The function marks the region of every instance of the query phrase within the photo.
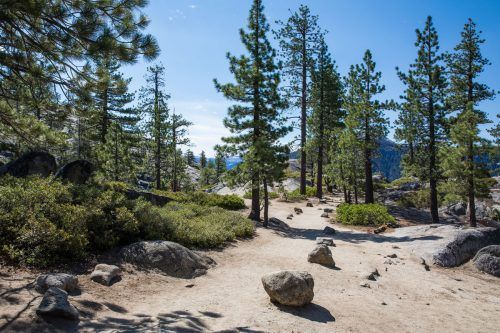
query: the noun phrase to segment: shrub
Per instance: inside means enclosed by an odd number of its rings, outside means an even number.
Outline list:
[[[230,210],[237,210],[245,208],[244,200],[236,195],[223,195],[208,193],[200,191],[192,192],[175,192],[161,191],[155,190],[155,193],[166,196],[170,198],[175,201],[183,203],[194,203],[199,205],[206,206],[218,207]]]
[[[385,224],[391,222],[395,222],[394,217],[389,214],[385,206],[378,204],[349,204],[343,203],[337,207],[336,214],[337,220],[343,224],[352,225],[378,225]]]
[[[317,195],[316,189],[315,187],[311,187],[307,186],[306,189],[306,194],[304,195],[300,194],[300,189],[298,188],[292,191],[285,191],[284,199],[287,201],[296,201],[305,200],[309,197],[313,197]]]
[[[239,237],[244,237],[251,236],[254,231],[253,223],[239,213],[234,212],[230,212],[218,207],[204,207],[194,204],[183,204],[176,202],[172,202],[160,208],[151,206],[149,203],[142,202],[136,209],[136,216],[141,222],[140,227],[145,239],[169,239],[187,246],[192,246],[204,248],[216,247],[222,245],[227,241],[231,241]]]
[[[405,194],[402,198],[397,201],[397,204],[402,207],[410,207],[414,208],[425,209],[430,208],[430,189],[426,188],[420,190]],[[442,205],[443,201],[442,195],[438,192],[438,206]]]
[[[84,207],[73,204],[70,186],[49,179],[29,178],[24,179],[7,177],[1,177],[0,182],[0,253],[13,261],[31,265],[44,266],[52,264],[67,258],[79,258],[83,257],[88,241],[86,236],[87,232],[85,223],[86,211]]]

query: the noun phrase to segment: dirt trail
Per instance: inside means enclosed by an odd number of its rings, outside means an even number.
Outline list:
[[[5,282],[14,278],[11,274],[0,275],[0,314],[7,316],[0,320],[0,327],[20,310],[27,308],[17,319],[6,327],[5,331],[53,332],[55,326],[65,331],[98,332],[211,332],[215,331],[242,332],[464,332],[497,332],[500,325],[500,279],[481,274],[468,264],[457,269],[441,269],[433,267],[427,272],[416,257],[412,257],[408,244],[417,240],[375,235],[342,229],[334,237],[336,245],[332,250],[338,268],[332,269],[307,262],[307,253],[315,247],[315,239],[328,223],[318,208],[334,207],[332,203],[305,208],[305,203],[295,204],[273,202],[270,214],[290,224],[290,230],[258,229],[255,238],[234,243],[224,250],[207,252],[219,264],[205,276],[192,280],[184,280],[134,271],[125,273],[122,280],[110,287],[104,287],[90,281],[88,276],[80,276],[81,294],[70,297],[82,314],[80,322],[71,326],[58,322],[51,327],[34,317],[33,312],[39,301],[35,299],[30,305],[26,305],[37,293],[21,286],[26,282]],[[307,270],[315,278],[315,296],[313,304],[301,309],[280,308],[270,302],[262,287],[260,279],[263,274],[284,269]],[[289,221],[285,219],[295,206],[301,207],[305,212]],[[367,281],[366,276],[376,268],[382,276],[376,281]],[[396,254],[397,258],[385,258],[391,254]],[[360,286],[367,282],[370,288]]]

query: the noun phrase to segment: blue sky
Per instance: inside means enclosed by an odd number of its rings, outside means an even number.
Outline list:
[[[382,73],[382,82],[387,88],[381,99],[397,99],[404,89],[396,75],[395,66],[405,69],[416,58],[415,39],[415,28],[422,28],[427,15],[432,15],[439,35],[442,51],[451,50],[459,40],[463,25],[470,16],[475,22],[486,40],[482,52],[492,62],[480,79],[495,90],[500,90],[500,19],[500,0],[478,0],[474,1],[458,0],[349,0],[270,0],[264,2],[267,17],[273,28],[276,20],[285,20],[289,15],[289,9],[296,10],[301,3],[308,5],[312,13],[318,15],[321,27],[329,31],[326,39],[333,57],[341,74],[344,75],[351,64],[360,62],[365,49],[371,49],[378,68]],[[222,123],[229,103],[215,90],[212,80],[216,78],[223,82],[231,81],[226,55],[227,50],[234,54],[240,54],[244,51],[237,32],[246,22],[252,0],[151,0],[144,12],[152,21],[147,31],[156,37],[162,52],[156,61],[165,64],[167,75],[167,89],[171,95],[170,106],[194,123],[189,132],[193,144],[191,148],[197,155],[204,149],[211,157],[213,145],[220,143],[220,137],[228,134]],[[133,78],[131,88],[136,91],[143,83],[146,67],[151,64],[141,60],[137,64],[123,68],[125,75]],[[491,120],[496,121],[496,116],[500,111],[500,95],[496,100],[483,103],[480,108],[488,113]],[[386,114],[392,122],[397,114],[392,111]]]

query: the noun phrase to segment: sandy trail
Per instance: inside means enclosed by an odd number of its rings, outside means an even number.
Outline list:
[[[497,332],[500,325],[500,279],[478,273],[470,264],[454,269],[441,269],[433,267],[427,272],[418,259],[412,255],[409,245],[420,240],[369,234],[336,227],[338,234],[334,237],[336,245],[332,250],[338,269],[332,269],[307,262],[307,253],[314,248],[316,236],[320,236],[328,221],[320,216],[322,212],[318,208],[334,207],[334,203],[305,207],[305,203],[295,204],[272,202],[271,215],[286,221],[291,228],[288,232],[258,228],[255,238],[234,243],[222,251],[207,252],[219,264],[206,275],[193,280],[176,279],[156,274],[133,271],[125,272],[122,280],[109,288],[91,282],[86,275],[79,276],[82,294],[71,296],[71,301],[82,313],[80,322],[71,325],[55,321],[52,327],[32,315],[40,299],[31,300],[39,295],[33,290],[23,287],[27,280],[12,281],[18,274],[2,273],[0,291],[1,314],[0,325],[6,331],[54,332],[55,326],[63,331],[102,332],[209,332],[217,331],[240,332],[469,332]],[[315,296],[313,304],[300,309],[280,308],[271,303],[261,284],[262,274],[283,269],[306,270],[315,278]],[[296,206],[302,208],[304,213],[289,220],[284,219]],[[367,280],[366,276],[377,267],[381,275],[377,282]],[[398,258],[391,259],[384,257],[395,253]],[[22,309],[16,321],[11,319]],[[370,287],[362,287],[367,282]]]

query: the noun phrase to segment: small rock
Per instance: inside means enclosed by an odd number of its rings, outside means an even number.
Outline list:
[[[195,284],[188,284],[184,286],[187,288],[191,288],[195,286]]]
[[[290,306],[303,306],[310,303],[314,297],[314,279],[308,272],[302,271],[281,271],[264,275],[261,280],[266,293],[270,296],[271,301]]]
[[[322,210],[326,213],[333,213],[333,209],[331,208],[326,208]]]
[[[327,213],[322,213],[321,216],[323,218],[329,218],[329,214]]]
[[[77,320],[79,316],[79,312],[74,306],[69,303],[67,292],[59,288],[54,287],[50,287],[45,293],[41,302],[36,311],[37,315],[46,316],[60,317],[73,320]]]
[[[306,207],[313,207],[313,204],[311,202],[307,202]]]
[[[375,234],[377,234],[385,232],[387,228],[385,227],[387,226],[381,226],[377,228],[374,231]]]
[[[394,253],[389,255],[386,257],[393,258],[397,258],[397,254]]]
[[[400,225],[396,222],[393,222],[391,221],[387,223],[387,227],[394,228],[398,228],[399,226]]]
[[[108,286],[122,274],[120,268],[114,265],[99,264],[95,266],[95,267],[90,277],[92,281]]]
[[[78,278],[74,275],[63,273],[51,273],[49,274],[45,274],[38,276],[35,282],[35,289],[41,293],[45,293],[49,288],[54,287],[61,289],[65,291],[70,292],[74,290],[78,287]]]
[[[395,249],[400,249],[400,247],[395,245],[393,245],[392,248]]]
[[[294,215],[293,214],[289,214],[287,217],[287,219],[291,220],[291,218],[292,220]]]
[[[367,279],[372,281],[376,281],[376,277],[380,277],[380,275],[377,269],[374,270],[374,271],[370,273],[367,277]]]
[[[316,240],[316,244],[320,245],[335,246],[333,242],[333,239],[329,237],[317,237]]]
[[[381,305],[387,305],[387,303],[386,302],[382,302]]]
[[[294,210],[295,214],[299,214],[303,213],[303,210],[301,208],[295,207]]]
[[[492,275],[500,278],[500,245],[491,245],[480,249],[473,259],[475,266],[481,271]]]
[[[336,231],[334,228],[327,226],[323,229],[323,232],[324,234],[333,235],[337,232]]]
[[[327,245],[318,245],[317,247],[308,254],[308,262],[315,263],[327,266],[334,267],[335,263],[332,257],[332,254],[330,250]]]
[[[396,263],[389,259],[385,261],[384,260],[384,264],[386,264],[391,265]]]
[[[359,285],[362,287],[367,288],[371,288],[370,284],[368,283],[364,283]]]

